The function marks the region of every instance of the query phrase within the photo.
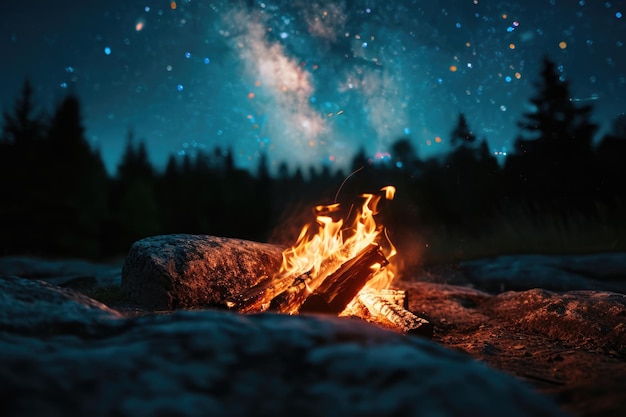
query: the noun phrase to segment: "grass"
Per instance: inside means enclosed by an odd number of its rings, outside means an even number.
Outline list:
[[[536,215],[526,208],[519,207],[505,210],[493,217],[479,232],[471,234],[465,233],[442,226],[431,230],[426,236],[420,237],[424,244],[421,260],[422,264],[432,264],[451,263],[467,260],[509,254],[538,253],[545,254],[581,254],[626,251],[626,218],[614,212],[609,212],[599,207],[596,215],[590,217],[575,213],[566,214],[560,213],[545,213],[541,215]]]

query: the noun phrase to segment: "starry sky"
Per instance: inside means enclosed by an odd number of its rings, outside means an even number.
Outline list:
[[[600,135],[626,107],[626,1],[576,0],[529,0],[509,1],[483,0],[289,1],[159,0],[27,0],[2,3],[0,17],[0,56],[3,62],[0,83],[0,107],[11,109],[26,76],[34,85],[41,110],[51,110],[67,92],[76,93],[81,100],[87,139],[100,150],[110,172],[114,173],[130,130],[145,143],[156,167],[163,167],[168,155],[231,147],[239,167],[255,170],[260,154],[266,153],[273,167],[284,160],[293,167],[325,164],[344,169],[362,146],[372,159],[387,159],[391,144],[401,137],[409,137],[421,158],[447,152],[449,137],[461,111],[479,139],[486,138],[494,153],[510,151],[518,130],[516,124],[522,113],[531,110],[528,102],[544,56],[550,57],[570,84],[573,101],[594,105],[593,120],[601,125]]]

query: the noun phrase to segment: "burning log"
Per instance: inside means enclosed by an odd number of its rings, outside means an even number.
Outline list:
[[[328,276],[311,295],[306,298],[300,309],[301,312],[309,312],[332,313],[337,314],[344,310],[348,304],[357,294],[372,276],[376,272],[381,268],[385,266],[388,262],[380,247],[376,244],[370,244],[358,254],[343,264],[333,273]]]
[[[340,312],[376,271],[371,267],[377,265],[384,266],[387,262],[378,245],[372,244],[355,257],[341,265],[337,270],[326,277],[322,283],[317,280],[312,280],[308,274],[297,277],[289,288],[278,295],[271,301],[269,309],[283,313],[294,314],[300,311],[332,313],[337,309]],[[329,300],[333,300],[331,309]],[[320,300],[320,294],[324,294]]]
[[[297,275],[291,274],[283,276],[278,275],[272,279],[264,280],[243,293],[234,300],[227,303],[229,308],[242,313],[249,313],[270,310],[291,314],[297,313],[307,297],[335,270],[340,263],[339,259],[352,249],[350,244],[346,244],[338,253],[334,254],[323,260],[315,277],[311,276],[311,271]]]
[[[274,277],[256,285],[228,303],[229,307],[243,313],[264,311],[268,309],[283,313],[293,314],[301,312],[340,314],[354,314],[363,317],[371,317],[373,321],[394,327],[405,333],[432,334],[432,326],[427,321],[416,316],[406,309],[406,297],[404,292],[386,290],[376,291],[363,289],[376,274],[377,279],[369,284],[379,288],[388,285],[393,275],[383,268],[390,263],[379,245],[381,238],[387,238],[389,257],[395,255],[395,250],[384,229],[376,224],[374,217],[378,212],[377,206],[382,195],[364,194],[362,207],[352,210],[352,205],[345,219],[335,217],[339,210],[339,203],[315,208],[318,233],[311,233],[314,229],[304,226],[295,245],[283,252],[283,263],[279,272]],[[385,199],[393,199],[395,187],[384,187]]]
[[[358,293],[357,301],[363,305],[375,319],[383,319],[404,333],[431,337],[433,333],[433,325],[426,320],[417,316],[388,298],[389,295],[368,289],[364,289]]]
[[[305,277],[299,277],[295,280],[293,285],[273,299],[270,304],[269,309],[280,312],[290,314],[295,314],[313,291],[309,285],[311,279],[307,276]]]
[[[251,288],[240,295],[233,301],[228,301],[228,307],[241,313],[249,313],[263,311],[268,309],[272,300],[278,295],[289,289],[293,282],[293,278],[287,277],[279,279],[268,279],[261,282]]]
[[[402,290],[392,289],[383,289],[375,291],[368,289],[363,289],[362,291],[374,292],[377,296],[381,297],[390,302],[396,305],[405,309],[409,308],[408,307],[408,302],[406,296],[406,291]]]
[[[287,286],[290,277],[263,283],[252,288],[241,296],[233,306],[237,311],[246,312],[269,310],[290,314],[295,314],[307,303],[305,311],[314,312],[329,312],[342,311],[345,307],[378,269],[372,267],[379,265],[380,269],[388,262],[377,244],[372,244],[363,250],[356,256],[343,264],[333,273],[327,272],[337,260],[333,258],[325,261],[322,266],[320,275],[322,280],[320,284],[320,277],[313,279],[309,273],[302,274],[294,279],[292,284]],[[323,293],[322,300],[315,300]],[[331,300],[334,307],[328,307]],[[312,301],[307,301],[312,297]]]

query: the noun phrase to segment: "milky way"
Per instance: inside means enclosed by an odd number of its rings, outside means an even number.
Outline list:
[[[571,82],[572,100],[594,104],[594,120],[606,128],[625,109],[626,85],[626,9],[623,2],[565,1],[504,2],[481,0],[447,1],[229,1],[58,1],[17,2],[5,6],[0,21],[0,56],[9,64],[0,80],[1,106],[10,109],[24,77],[29,76],[43,109],[50,109],[68,90],[77,93],[82,102],[88,139],[101,150],[108,168],[113,172],[122,152],[129,129],[146,142],[155,164],[161,167],[169,154],[193,153],[199,149],[232,148],[238,165],[254,170],[262,153],[267,154],[273,166],[285,160],[292,166],[328,164],[343,169],[361,147],[374,159],[388,157],[391,144],[400,137],[410,138],[420,156],[427,157],[447,151],[449,136],[460,111],[464,113],[476,136],[487,139],[494,153],[509,150],[518,132],[515,122],[529,109],[528,100],[538,76],[543,55],[555,60],[563,78]]]

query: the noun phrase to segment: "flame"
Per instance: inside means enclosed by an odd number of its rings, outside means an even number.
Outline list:
[[[278,275],[282,277],[306,274],[312,278],[309,285],[312,291],[320,285],[326,277],[346,261],[354,257],[361,251],[373,243],[380,244],[383,239],[388,250],[386,257],[391,258],[396,252],[383,226],[376,223],[375,216],[378,212],[378,205],[383,197],[388,200],[393,200],[395,193],[395,187],[391,186],[382,187],[379,194],[362,194],[363,204],[355,209],[353,205],[342,218],[343,207],[337,203],[329,205],[321,205],[314,208],[316,219],[315,223],[304,226],[294,246],[283,252],[283,261]],[[393,273],[390,268],[381,268],[381,265],[372,265],[372,269],[379,270],[368,283],[367,288],[381,289],[388,287],[393,278]]]

